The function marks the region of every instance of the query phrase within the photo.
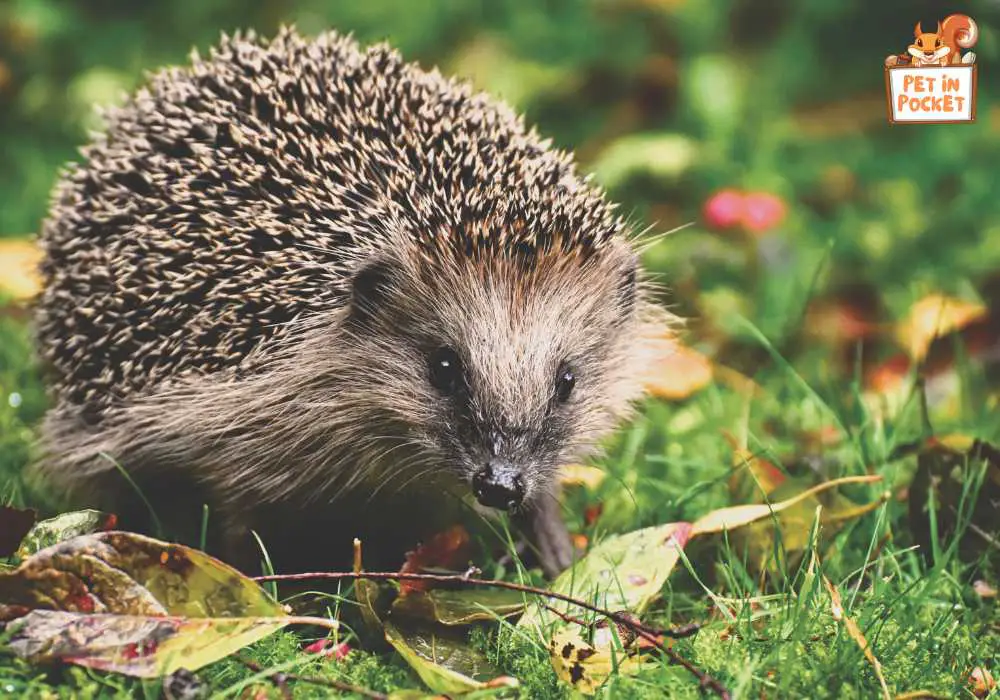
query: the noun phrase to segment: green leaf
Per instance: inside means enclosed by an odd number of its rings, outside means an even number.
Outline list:
[[[481,654],[469,646],[463,635],[449,634],[446,628],[400,628],[391,623],[385,623],[386,639],[414,670],[425,684],[435,692],[449,694],[459,694],[491,688],[515,688],[519,685],[516,679],[504,676]]]
[[[594,547],[587,555],[558,577],[551,586],[552,591],[581,599],[612,611],[628,610],[641,613],[660,591],[678,561],[681,549],[687,544],[691,531],[691,524],[682,522],[657,526],[607,538]],[[518,622],[518,627],[525,628],[534,627],[539,630],[551,623],[559,624],[558,618],[539,606],[529,609]],[[586,614],[584,610],[566,603],[559,603],[552,606],[574,617]]]
[[[38,522],[25,534],[15,555],[18,560],[23,560],[41,550],[58,543],[75,537],[115,527],[116,516],[96,510],[88,509],[63,514]]]
[[[499,589],[454,590],[433,589],[426,592],[414,592],[397,598],[392,607],[393,614],[453,626],[468,625],[476,622],[496,620],[520,613],[525,607],[523,594],[511,590]]]

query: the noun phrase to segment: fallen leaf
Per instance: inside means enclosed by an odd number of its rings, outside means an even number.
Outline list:
[[[0,558],[6,558],[12,556],[18,548],[21,542],[31,529],[37,518],[37,512],[31,509],[21,509],[10,506],[0,506]]]
[[[131,533],[112,531],[76,537],[44,549],[29,557],[14,571],[0,574],[0,599],[29,607],[73,612],[204,617],[229,617],[282,615],[286,612],[254,582],[233,568],[200,551]]]
[[[290,624],[335,625],[324,618],[292,617],[256,584],[235,569],[197,550],[130,533],[111,531],[71,538],[32,554],[13,571],[0,574],[0,598],[10,605],[29,609],[16,623],[17,631],[10,649],[29,659],[54,659],[141,677],[161,676],[183,668],[193,670],[219,659]]]
[[[18,560],[23,560],[41,550],[74,537],[113,529],[117,524],[117,516],[96,510],[90,509],[66,513],[36,523],[23,537],[15,555]]]
[[[973,589],[977,596],[981,598],[997,598],[997,590],[987,582],[982,580],[976,580],[973,584]]]
[[[777,574],[787,569],[789,563],[795,564],[808,547],[811,528],[819,505],[824,537],[829,538],[838,532],[842,523],[868,512],[879,506],[882,500],[860,505],[831,490],[824,494],[813,494],[776,513],[774,517],[762,518],[733,531],[731,538],[732,544],[741,554],[745,553],[749,564],[758,571]],[[750,501],[778,503],[806,492],[814,483],[812,479],[801,477],[790,477],[770,462],[741,449],[736,449],[734,456],[734,472],[730,479],[730,489],[734,501]],[[782,560],[776,558],[775,542],[780,532]]]
[[[713,376],[712,363],[702,354],[675,342],[671,351],[648,372],[644,382],[647,392],[656,397],[668,400],[684,400],[711,383]]]
[[[808,306],[803,324],[808,337],[829,344],[835,345],[847,356],[842,359],[856,362],[857,342],[882,335],[887,320],[880,290],[872,284],[854,282],[813,301]]]
[[[428,687],[435,692],[447,694],[463,693],[490,688],[517,688],[519,684],[516,679],[504,676],[481,654],[469,646],[464,637],[460,638],[432,629],[402,629],[391,623],[386,623],[385,628],[386,639],[406,661]]]
[[[680,522],[656,526],[609,537],[593,546],[589,552],[555,580],[550,587],[551,591],[584,600],[607,610],[641,614],[657,596],[676,565],[689,539],[700,534],[716,533],[737,528],[766,518],[826,490],[848,483],[871,483],[879,481],[882,477],[872,475],[848,477],[825,482],[784,501],[771,504],[752,504],[719,509],[705,515],[694,523]],[[551,625],[556,628],[568,624],[543,606],[535,605],[528,608],[516,625],[520,628],[533,628],[543,639],[548,637],[543,631]],[[574,615],[580,611],[567,602],[552,606],[559,612]]]
[[[671,523],[608,537],[591,548],[588,554],[559,576],[549,588],[554,592],[576,597],[613,611],[629,610],[640,614],[658,594],[676,565],[682,549],[690,538],[690,523]],[[539,606],[531,606],[516,624],[521,628],[535,627],[539,632],[550,623],[559,626],[562,622],[549,611]],[[567,603],[560,603],[554,608],[570,614],[577,614],[580,610]]]
[[[978,698],[985,698],[997,688],[997,683],[992,674],[986,667],[976,667],[971,672],[969,678],[969,683],[972,693]]]
[[[857,644],[872,667],[881,687],[883,697],[887,699],[891,697],[883,674],[881,665],[871,648],[863,633],[854,620],[846,614],[839,591],[824,574],[822,580],[831,598],[831,613],[835,620],[843,624],[848,636]]]
[[[988,311],[984,305],[947,297],[939,294],[934,294],[923,298],[912,306],[906,319],[899,324],[896,332],[898,340],[916,362],[922,360],[934,339],[960,329],[986,316]]]
[[[434,536],[415,550],[408,552],[399,573],[419,573],[430,568],[452,569],[465,568],[469,560],[471,543],[468,532],[459,524]],[[423,591],[429,589],[429,583],[421,581],[400,581],[400,593],[404,596],[414,591]]]
[[[578,464],[570,464],[561,467],[559,473],[559,481],[562,486],[582,486],[592,490],[596,489],[604,480],[606,476],[606,472],[599,468],[593,466]]]
[[[160,677],[182,669],[195,670],[223,658],[293,623],[317,624],[317,618],[272,617],[260,618],[245,617],[203,618],[76,613],[48,610],[33,610],[14,623],[15,631],[7,645],[10,650],[25,659],[35,662],[55,659],[91,668],[145,678]]]
[[[786,481],[787,477],[785,473],[771,462],[756,455],[745,449],[738,448],[734,451],[733,466],[733,472],[729,480],[730,493],[734,501],[738,502],[755,501],[762,501],[768,495],[772,493]]]
[[[40,289],[40,277],[38,271],[38,266],[41,261],[41,251],[32,241],[17,239],[19,240],[0,240],[0,295],[5,294],[19,300],[29,299],[35,296]]]
[[[553,636],[549,644],[550,659],[557,676],[575,690],[585,695],[595,695],[612,673],[634,673],[642,669],[644,665],[634,656],[627,654],[625,649],[610,643],[600,646],[588,643],[581,635],[579,631],[571,628],[558,631]]]
[[[525,608],[524,595],[518,592],[506,589],[435,589],[398,597],[391,607],[392,614],[452,626],[468,625],[475,622],[492,621],[520,613]]]
[[[904,353],[899,353],[874,366],[867,371],[865,379],[865,386],[868,391],[880,394],[886,394],[897,392],[903,388],[910,373],[912,365],[909,357]]]
[[[367,627],[381,634],[432,691],[451,696],[474,692],[517,687],[516,679],[501,676],[483,655],[469,646],[462,630],[456,629],[457,625],[468,624],[478,619],[496,619],[487,610],[474,609],[473,594],[477,594],[481,600],[490,600],[490,593],[482,591],[411,590],[407,595],[397,597],[392,606],[387,606],[383,589],[374,580],[357,579],[354,590]],[[440,539],[439,547],[428,548],[428,553],[454,551],[447,543],[467,539],[467,534],[460,537],[454,532]],[[355,540],[354,572],[363,572],[360,541]],[[422,623],[414,624],[413,617],[447,620],[452,626]],[[407,620],[404,613],[411,613],[411,619]],[[496,602],[502,596],[492,596]]]
[[[879,475],[862,475],[841,478],[824,482],[792,497],[776,503],[754,504],[741,505],[718,509],[696,520],[691,526],[691,536],[708,533],[715,533],[733,529],[780,512],[826,490],[849,483],[872,483],[882,480]]]
[[[180,669],[168,675],[163,679],[162,686],[164,700],[200,700],[209,696],[209,688],[197,676],[187,669]]]

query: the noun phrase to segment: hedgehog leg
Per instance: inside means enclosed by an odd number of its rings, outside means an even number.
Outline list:
[[[576,553],[572,540],[561,514],[558,497],[554,495],[546,495],[537,502],[533,510],[526,514],[525,519],[530,540],[538,552],[540,565],[547,577],[554,578],[573,563]]]

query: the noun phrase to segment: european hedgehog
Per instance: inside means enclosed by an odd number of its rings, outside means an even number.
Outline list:
[[[127,521],[151,510],[165,520],[197,525],[205,503],[222,555],[235,562],[253,561],[251,531],[260,534],[279,570],[345,559],[356,535],[365,543],[366,563],[398,564],[405,549],[444,526],[467,501],[515,513],[549,574],[568,566],[574,553],[555,499],[558,467],[586,456],[641,396],[644,367],[658,353],[668,315],[654,304],[639,269],[636,238],[600,190],[576,173],[571,156],[551,146],[507,107],[455,81],[407,62],[385,44],[361,49],[354,40],[329,31],[310,41],[285,28],[270,42],[248,33],[224,37],[208,58],[158,73],[121,107],[106,111],[107,129],[82,150],[84,162],[65,171],[42,229],[44,287],[36,311],[37,336],[54,403],[43,425],[41,472],[81,502],[116,509]]]

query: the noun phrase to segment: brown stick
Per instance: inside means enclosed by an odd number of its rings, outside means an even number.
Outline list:
[[[302,676],[295,674],[282,672],[278,672],[268,677],[282,694],[283,698],[291,698],[292,694],[287,682],[291,681],[304,682],[329,687],[347,693],[351,693],[375,700],[389,700],[387,695],[332,679],[310,676]],[[266,670],[255,662],[237,655],[233,657],[239,662],[255,673],[262,673]]]
[[[275,581],[292,581],[321,579],[330,580],[368,580],[423,581],[439,583],[455,583],[471,586],[502,588],[539,596],[568,603],[603,616],[617,623],[628,627],[663,651],[673,662],[682,666],[698,678],[702,688],[708,688],[724,700],[730,700],[730,695],[725,686],[664,645],[660,636],[680,637],[689,636],[698,630],[687,626],[677,630],[660,630],[646,626],[624,611],[610,611],[577,598],[556,592],[522,584],[504,581],[474,578],[473,574],[478,573],[478,569],[472,568],[463,574],[440,574],[385,572],[322,572],[291,574],[276,574],[254,577],[256,582]]]

